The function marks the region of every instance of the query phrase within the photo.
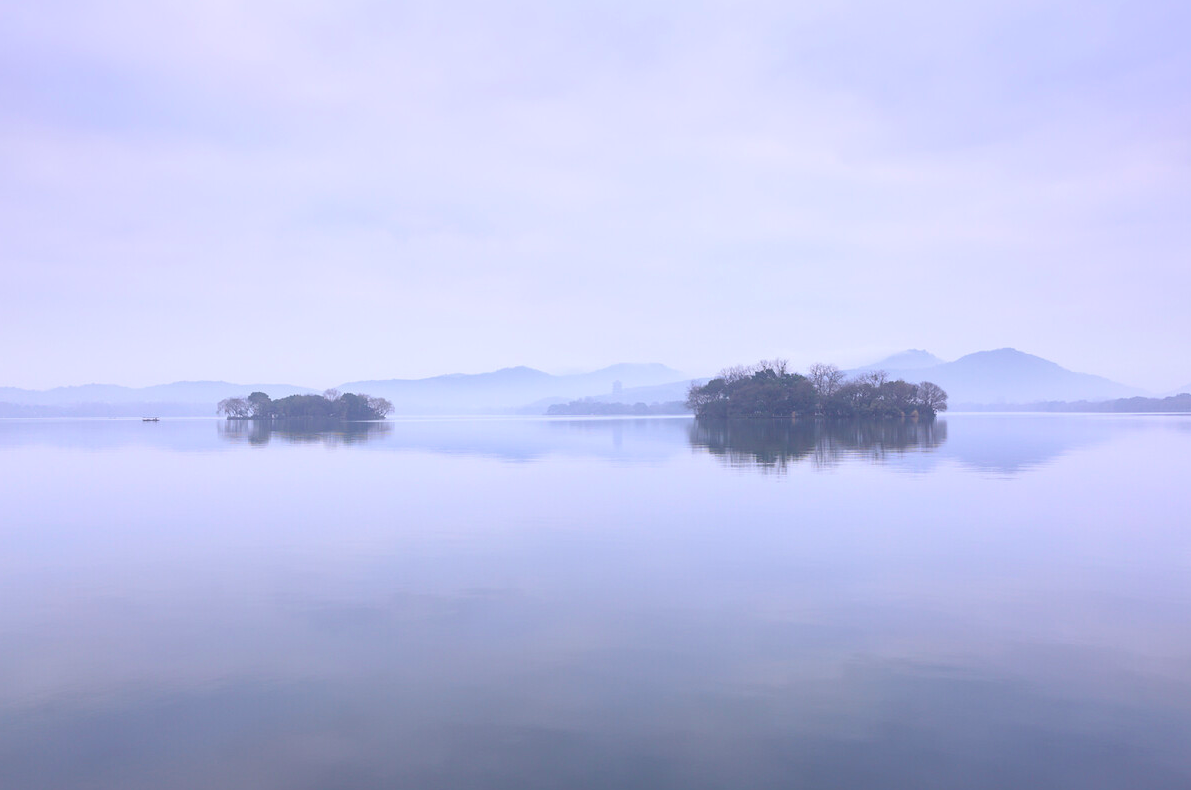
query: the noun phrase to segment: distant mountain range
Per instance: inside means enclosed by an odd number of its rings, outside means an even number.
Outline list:
[[[587,373],[555,375],[527,367],[515,367],[482,374],[453,374],[421,379],[395,379],[346,382],[335,388],[343,392],[361,392],[391,400],[397,414],[464,414],[511,412],[536,401],[564,402],[586,396],[613,392],[614,383],[627,391],[683,379],[683,374],[664,365],[624,363]],[[14,388],[0,388],[0,417],[53,416],[214,416],[216,403],[225,398],[262,390],[274,398],[317,392],[310,388],[286,384],[240,384],[218,381],[178,382],[141,388],[95,384],[38,391]],[[545,405],[537,413],[545,413]]]
[[[399,379],[347,382],[338,388],[343,391],[362,392],[391,400],[397,413],[414,414],[439,413],[477,413],[485,411],[512,411],[539,401],[563,402],[582,397],[612,392],[616,382],[625,390],[667,383],[683,378],[683,374],[663,364],[618,364],[589,373],[554,375],[526,367],[505,368],[494,372],[469,375],[457,374],[410,380]],[[537,413],[544,413],[548,403]]]
[[[950,362],[921,363],[938,358],[923,351],[907,351],[850,372],[854,374],[878,369],[885,370],[891,378],[902,378],[911,382],[932,381],[948,391],[950,406],[1035,403],[1046,401],[1099,401],[1147,394],[1141,390],[1095,375],[1070,371],[1051,361],[1010,348],[977,352]],[[906,359],[915,364],[899,367]]]
[[[685,401],[691,383],[705,384],[707,379],[683,379],[662,384],[634,387],[627,387],[618,392],[607,392],[599,394],[580,396],[595,403],[653,404]],[[526,414],[544,414],[551,405],[567,403],[575,399],[553,396],[532,402],[516,411]]]
[[[586,398],[603,403],[664,403],[684,399],[692,379],[660,363],[632,364],[625,363],[587,373],[554,375],[528,367],[514,367],[481,374],[453,374],[420,379],[393,379],[346,382],[336,388],[345,392],[361,392],[391,400],[397,414],[461,414],[506,413],[544,414],[550,405]],[[1104,401],[1148,394],[1099,376],[1071,371],[1053,362],[1010,348],[978,352],[947,362],[924,350],[909,350],[847,372],[852,375],[878,369],[912,382],[931,381],[947,390],[952,408],[1055,402]],[[316,392],[309,388],[286,384],[238,384],[216,381],[195,381],[136,388],[96,384],[39,391],[0,387],[0,416],[212,416],[218,400],[259,390],[275,397]],[[1191,392],[1191,385],[1171,393]]]
[[[184,381],[140,388],[95,384],[55,388],[47,390],[30,390],[0,386],[0,403],[47,406],[76,406],[80,404],[127,404],[138,403],[213,404],[232,395],[240,395],[255,391],[263,391],[276,398],[296,394],[313,393],[312,389],[283,384],[237,384],[220,381]]]
[[[859,369],[860,371],[878,369],[904,371],[926,369],[946,364],[944,360],[924,350],[912,349],[898,353],[872,364]]]

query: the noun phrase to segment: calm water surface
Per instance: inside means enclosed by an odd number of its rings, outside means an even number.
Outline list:
[[[5,788],[837,788],[1191,788],[1191,418],[955,415],[930,427],[800,426],[782,422],[697,425],[691,420],[402,420],[335,433],[272,432],[210,421],[0,421],[0,787]]]

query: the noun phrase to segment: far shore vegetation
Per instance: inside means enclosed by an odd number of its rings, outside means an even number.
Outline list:
[[[662,415],[683,415],[689,413],[683,401],[664,402],[647,404],[642,402],[632,403],[608,403],[587,399],[583,399],[566,403],[554,404],[548,407],[546,414],[553,416],[639,416]]]
[[[910,383],[903,380],[890,380],[885,371],[870,371],[850,379],[834,365],[818,364],[812,366],[806,375],[791,371],[786,360],[764,360],[756,364],[728,368],[702,386],[692,385],[685,405],[699,417],[717,418],[762,417],[812,417],[838,419],[896,419],[929,420],[947,408],[947,393],[932,382]]]
[[[388,400],[363,394],[341,393],[336,390],[329,390],[322,394],[293,395],[275,400],[270,399],[266,393],[256,391],[244,398],[234,397],[223,400],[217,405],[218,414],[226,415],[229,420],[309,420],[332,421],[363,421],[382,420],[393,411],[393,406]]]
[[[1089,402],[1085,400],[1076,402],[1050,401],[1021,404],[999,404],[976,406],[965,406],[963,410],[980,411],[1038,412],[1103,413],[1135,414],[1156,413],[1191,413],[1191,393],[1182,393],[1162,398],[1138,396],[1104,401]]]

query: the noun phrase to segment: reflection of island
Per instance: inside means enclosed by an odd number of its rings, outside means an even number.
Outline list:
[[[750,466],[783,471],[792,463],[808,458],[820,466],[833,465],[847,458],[864,457],[874,461],[884,460],[891,454],[935,449],[946,440],[947,430],[945,421],[922,423],[910,421],[753,419],[729,420],[700,420],[691,423],[689,437],[692,446],[706,449],[732,466]]]
[[[984,473],[1013,476],[1044,467],[1088,448],[1150,432],[1191,432],[1191,418],[1177,415],[1124,416],[1098,415],[952,414],[931,426],[900,421],[819,424],[813,421],[759,420],[696,424],[691,418],[585,419],[514,418],[400,419],[377,423],[320,423],[313,421],[231,421],[207,419],[164,419],[149,429],[139,420],[0,420],[0,450],[28,446],[105,451],[135,446],[180,452],[232,451],[278,438],[273,444],[350,444],[371,451],[417,452],[491,459],[504,462],[534,462],[554,457],[604,459],[633,464],[655,464],[696,451],[756,467],[786,463],[813,455],[829,467],[835,461],[889,463],[923,472],[945,463]]]
[[[265,444],[271,437],[290,443],[352,443],[371,450],[432,453],[442,455],[488,458],[509,462],[533,462],[552,456],[614,458],[632,462],[656,462],[671,456],[682,455],[686,446],[686,418],[620,419],[554,419],[505,417],[405,418],[372,423],[312,422],[287,420],[259,422],[234,420],[217,424],[220,444]]]
[[[351,423],[334,420],[273,420],[269,421],[229,421],[218,426],[221,437],[228,440],[245,442],[254,445],[266,445],[274,438],[290,443],[319,443],[331,445],[361,443],[389,432],[392,426],[388,423],[370,422]]]

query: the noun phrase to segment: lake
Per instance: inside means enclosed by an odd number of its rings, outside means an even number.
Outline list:
[[[399,419],[337,431],[272,430],[208,420],[0,420],[0,788],[518,788],[1189,788],[1191,776],[1191,418],[1185,416],[951,415],[933,425],[696,424],[692,419]]]

